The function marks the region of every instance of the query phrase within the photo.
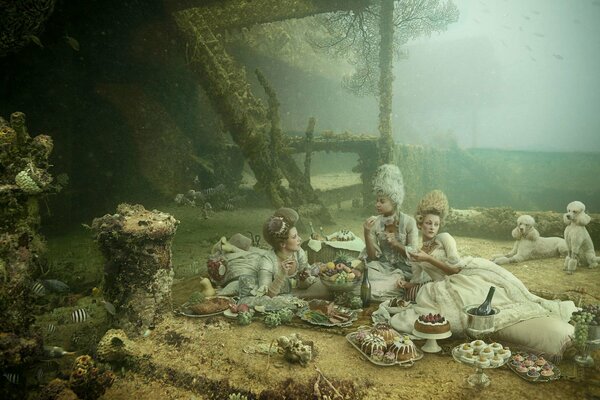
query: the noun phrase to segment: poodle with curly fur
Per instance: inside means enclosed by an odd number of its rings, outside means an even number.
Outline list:
[[[558,256],[565,257],[568,251],[567,245],[564,239],[559,237],[541,237],[535,226],[536,224],[535,219],[529,215],[520,215],[517,220],[517,225],[512,231],[512,235],[516,240],[512,249],[508,254],[496,255],[492,257],[492,261],[499,265],[510,263],[515,263],[527,260],[553,257]]]
[[[568,253],[565,259],[564,265],[564,269],[568,274],[572,274],[578,266],[587,266],[590,268],[597,268],[600,257],[596,256],[593,243],[586,226],[592,219],[585,211],[585,204],[579,201],[573,201],[567,205],[567,213],[563,214],[563,219],[567,227],[565,228],[564,235],[568,249]]]

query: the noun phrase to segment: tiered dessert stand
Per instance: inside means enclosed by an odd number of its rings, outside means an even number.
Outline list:
[[[469,311],[478,307],[478,303],[473,305],[468,305],[463,308],[463,312],[467,315],[467,326],[466,330],[467,336],[473,339],[483,339],[494,332],[494,317],[501,311],[496,308],[493,308],[494,313],[492,315],[484,316],[480,316],[472,314]],[[505,364],[507,360],[502,364],[498,366],[481,367],[474,363],[475,367],[475,373],[471,375],[467,378],[467,383],[472,387],[480,389],[490,386],[491,380],[483,371],[483,369],[491,369],[496,368]],[[456,347],[452,352],[455,360],[466,365],[459,357],[455,356]]]
[[[438,334],[432,334],[422,333],[416,330],[413,330],[413,335],[419,338],[426,339],[426,343],[421,348],[424,352],[431,353],[439,353],[442,349],[437,343],[437,339],[444,339],[449,338],[453,333],[450,331]]]
[[[494,366],[489,366],[483,367],[477,364],[477,362],[473,363],[467,363],[461,359],[459,352],[460,346],[456,346],[452,351],[452,355],[455,361],[467,365],[475,365],[475,373],[471,375],[467,378],[467,382],[470,387],[481,389],[486,387],[490,385],[491,380],[483,371],[483,369],[490,369],[497,368],[504,365],[510,358],[505,359],[502,364]]]

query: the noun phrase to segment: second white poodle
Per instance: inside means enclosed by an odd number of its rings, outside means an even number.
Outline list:
[[[516,240],[512,249],[508,254],[500,255],[496,255],[491,258],[493,262],[500,265],[510,263],[515,263],[527,260],[553,257],[558,256],[565,257],[568,251],[567,245],[564,239],[559,237],[541,237],[538,231],[535,227],[535,221],[533,217],[529,215],[520,215],[517,220],[517,227],[513,229],[512,235]]]
[[[567,205],[567,213],[564,214],[563,219],[567,227],[565,228],[564,235],[568,249],[568,253],[565,259],[564,270],[570,274],[574,272],[578,266],[587,266],[590,268],[597,268],[600,257],[596,256],[592,240],[585,226],[591,221],[591,217],[585,212],[585,205],[579,201],[573,201]]]

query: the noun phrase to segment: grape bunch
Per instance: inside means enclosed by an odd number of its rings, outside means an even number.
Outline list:
[[[588,334],[589,326],[596,326],[600,325],[600,305],[587,305],[572,314],[571,319],[575,324],[575,342],[577,346],[581,347],[585,345],[588,339]]]

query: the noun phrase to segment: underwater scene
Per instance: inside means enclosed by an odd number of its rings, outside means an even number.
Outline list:
[[[600,1],[526,0],[147,0],[72,2],[62,0],[0,1],[0,397],[4,399],[317,399],[464,399],[469,398],[600,399],[600,112],[600,56]]]

